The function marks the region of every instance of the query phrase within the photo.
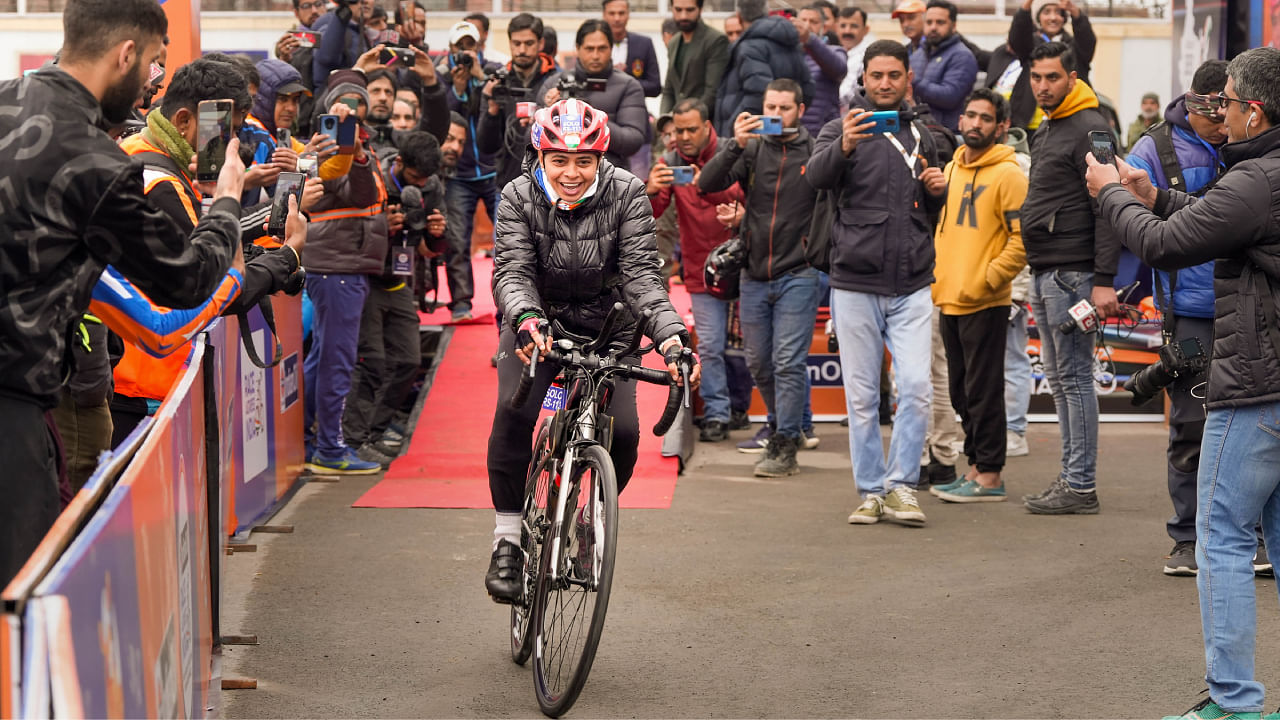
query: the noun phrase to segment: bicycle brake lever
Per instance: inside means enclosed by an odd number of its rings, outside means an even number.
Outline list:
[[[692,351],[686,347],[682,354],[681,362],[679,364],[682,382],[684,387],[683,400],[683,408],[690,409],[691,382],[690,377],[690,362],[692,358]]]
[[[530,357],[530,361],[528,371],[528,377],[531,379],[535,378],[536,371],[538,360],[540,353],[539,349],[536,344],[535,344]]]

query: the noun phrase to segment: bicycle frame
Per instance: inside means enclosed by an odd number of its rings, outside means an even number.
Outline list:
[[[577,393],[576,401],[567,408],[567,415],[575,416],[570,427],[568,440],[565,444],[563,463],[560,469],[561,491],[557,493],[556,506],[549,537],[560,538],[562,529],[565,525],[569,497],[576,494],[572,479],[579,448],[586,445],[599,444],[596,438],[598,416],[603,410],[609,385],[608,381],[613,373],[608,372],[597,382],[585,368],[579,366],[574,368],[574,381],[586,383],[586,392]],[[564,544],[557,540],[551,547],[551,560],[548,578],[553,581],[560,581],[560,554]],[[587,506],[591,511],[591,523],[599,523],[598,514],[594,510],[599,499],[596,495],[599,491],[598,485],[592,482]],[[599,567],[595,566],[592,572],[592,590],[598,579]],[[571,393],[570,400],[574,400],[575,394]],[[569,582],[575,582],[570,578],[564,578]]]

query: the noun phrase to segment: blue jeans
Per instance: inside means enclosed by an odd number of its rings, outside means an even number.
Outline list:
[[[313,339],[311,349],[304,362],[304,433],[309,445],[313,439],[316,454],[325,458],[339,458],[347,448],[342,431],[343,416],[357,357],[361,319],[369,288],[367,276],[311,273],[306,278],[306,288],[314,306]]]
[[[728,321],[729,303],[715,298],[705,293],[690,293],[697,337],[697,351],[702,367],[702,379],[699,391],[704,403],[704,421],[718,421],[727,423],[730,418],[730,402],[725,361],[725,352]]]
[[[776,417],[776,432],[793,439],[800,439],[809,388],[807,366],[808,351],[812,340],[817,307],[819,284],[816,269],[806,268],[769,281],[756,281],[743,274],[741,279],[740,315],[748,366],[771,416]]]
[[[919,478],[919,460],[923,451],[931,401],[931,321],[933,305],[929,286],[905,296],[884,296],[831,288],[832,308],[837,318],[836,327],[849,420],[851,456],[854,476],[860,496],[882,495],[898,486],[915,488]],[[880,372],[885,345],[891,352],[898,393],[898,402],[887,461],[884,453],[879,424]]]
[[[1237,408],[1211,409],[1207,414],[1199,467],[1196,558],[1200,570],[1197,577],[1206,661],[1206,677],[1212,699],[1227,711],[1257,712],[1263,709],[1264,687],[1254,680],[1256,628],[1255,579],[1251,561],[1257,548],[1256,525],[1261,518],[1269,557],[1280,565],[1280,475],[1274,470],[1280,462],[1280,401]]]
[[[1027,426],[1027,416],[1032,386],[1032,376],[1031,361],[1026,351],[1028,339],[1028,328],[1027,324],[1028,312],[1024,304],[1015,302],[1013,306],[1014,313],[1010,321],[1006,339],[1004,396],[1005,400],[1007,429],[1021,435],[1025,434]]]
[[[1031,306],[1040,337],[1042,363],[1054,402],[1062,441],[1062,476],[1074,490],[1091,491],[1095,488],[1099,414],[1094,375],[1096,335],[1078,332],[1064,334],[1058,330],[1059,326],[1070,319],[1068,309],[1080,300],[1090,298],[1093,287],[1093,272],[1053,270],[1032,274]]]

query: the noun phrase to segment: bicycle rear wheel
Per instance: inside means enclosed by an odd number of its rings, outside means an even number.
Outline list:
[[[522,516],[521,546],[525,559],[522,575],[522,596],[511,605],[511,654],[514,662],[523,666],[532,652],[533,637],[529,630],[536,598],[536,583],[541,565],[539,559],[541,547],[549,526],[550,490],[555,471],[555,462],[547,460],[551,450],[550,430],[552,418],[548,417],[541,422],[533,446],[533,453],[527,478]]]
[[[566,509],[565,527],[551,529],[543,546],[534,615],[534,669],[535,689],[540,707],[547,716],[558,717],[572,707],[583,687],[592,666],[604,624],[609,600],[615,559],[618,516],[616,475],[609,455],[599,445],[588,445],[580,451],[570,484],[570,499],[578,499]],[[557,555],[557,578],[552,581],[550,575],[552,555]],[[552,552],[553,544],[559,544],[559,553]]]

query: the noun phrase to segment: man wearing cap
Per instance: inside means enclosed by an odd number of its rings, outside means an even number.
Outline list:
[[[906,39],[909,54],[914,54],[921,46],[924,39],[924,15],[926,8],[924,0],[902,0],[892,12],[891,17],[899,21],[902,32]]]
[[[465,121],[465,130],[462,150],[453,166],[446,190],[450,225],[469,251],[463,253],[460,248],[451,254],[447,269],[451,296],[450,309],[454,322],[470,320],[474,287],[469,250],[476,208],[482,201],[491,223],[495,220],[498,193],[493,153],[481,151],[476,142],[478,117],[481,110],[480,100],[486,76],[502,67],[496,63],[486,62],[481,47],[482,30],[470,21],[464,21],[454,24],[449,33],[450,53],[440,62],[439,71],[451,79],[450,88],[446,94],[450,111]],[[451,124],[450,136],[456,131],[454,118]]]
[[[1129,127],[1126,136],[1126,145],[1131,151],[1135,146],[1138,139],[1150,128],[1160,120],[1160,102],[1158,94],[1154,92],[1147,92],[1142,97],[1139,115]]]

